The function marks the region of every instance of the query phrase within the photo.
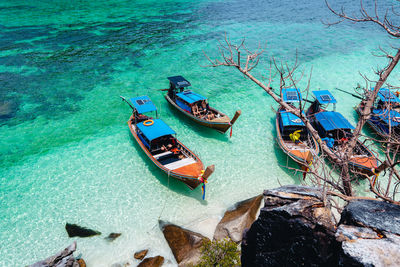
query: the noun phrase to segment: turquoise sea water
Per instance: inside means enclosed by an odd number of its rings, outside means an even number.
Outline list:
[[[282,166],[295,167],[277,147],[274,140],[274,103],[264,92],[233,69],[202,67],[208,64],[202,51],[214,57],[218,55],[216,47],[226,32],[235,42],[244,37],[251,48],[268,43],[264,60],[254,74],[267,76],[268,57],[292,61],[297,49],[300,63],[308,70],[313,67],[312,88],[330,89],[336,87],[351,91],[361,79],[359,71],[373,77],[373,67],[385,65],[387,60],[370,55],[380,46],[388,48],[391,41],[380,29],[365,24],[359,25],[342,24],[327,29],[320,21],[327,18],[334,20],[322,1],[273,1],[251,0],[211,1],[123,1],[0,1],[0,100],[12,103],[11,118],[0,119],[0,266],[23,266],[44,258],[65,247],[75,239],[68,238],[64,226],[66,222],[75,223],[102,231],[102,236],[78,240],[78,250],[90,266],[108,266],[117,262],[133,261],[133,252],[150,247],[150,254],[166,256],[167,265],[175,266],[175,262],[158,227],[158,219],[166,220],[211,235],[213,225],[233,203],[261,193],[264,189],[286,184],[300,184],[299,177]],[[130,135],[126,122],[130,115],[130,108],[120,100],[119,95],[136,96],[145,94],[149,95],[160,110],[161,118],[177,132],[180,140],[199,155],[205,165],[216,164],[216,170],[209,180],[205,202],[201,200],[201,188],[191,191],[182,183],[169,179],[148,160]],[[232,138],[194,124],[170,108],[159,90],[168,86],[167,76],[182,75],[192,83],[194,90],[209,97],[211,105],[232,117],[236,109],[242,109],[242,115],[234,126]],[[332,91],[339,101],[337,109],[355,124],[356,115],[352,108],[358,101],[339,91]],[[103,239],[109,232],[121,232],[122,236],[110,244]],[[358,10],[359,1],[345,3],[350,13]],[[399,80],[399,73],[396,69],[391,78],[392,83]]]

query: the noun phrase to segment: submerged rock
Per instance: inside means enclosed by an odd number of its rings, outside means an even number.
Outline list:
[[[200,259],[201,254],[200,249],[205,241],[209,241],[209,239],[198,233],[193,232],[175,225],[159,221],[159,224],[165,238],[166,239],[179,266],[196,265]]]
[[[46,259],[33,264],[27,267],[77,267],[81,266],[75,258],[73,254],[75,252],[76,248],[76,242],[73,242],[72,244],[62,251]]]
[[[341,221],[336,234],[337,240],[341,242],[342,249],[339,258],[339,266],[400,266],[400,235],[400,207],[386,202],[370,200],[357,200],[349,203],[345,208],[342,213]]]
[[[150,257],[145,259],[140,263],[139,263],[138,267],[161,267],[164,262],[164,257],[160,256],[155,256],[157,257]]]
[[[300,186],[284,186],[276,189],[264,191],[264,197],[265,207],[261,209],[260,214],[258,218],[244,236],[242,243],[242,266],[334,266],[338,263],[337,252],[340,246],[335,237],[335,224],[329,207],[325,206],[322,191],[316,188]]]
[[[18,108],[16,103],[14,102],[0,102],[0,119],[5,119],[14,117],[16,113]]]
[[[214,235],[213,240],[219,240],[228,237],[233,241],[237,243],[241,242],[242,238],[243,231],[251,226],[251,224],[255,221],[258,210],[259,210],[261,201],[264,196],[261,195],[236,203],[233,209],[226,211],[223,217],[217,226]]]
[[[147,255],[148,251],[146,248],[145,250],[141,250],[141,251],[135,253],[134,256],[135,259],[141,260]]]
[[[120,236],[121,236],[121,233],[111,233],[106,237],[105,238],[106,240],[110,242],[114,241],[114,240]]]
[[[71,224],[67,223],[65,227],[66,230],[70,238],[71,237],[76,237],[74,236],[83,237],[89,237],[97,235],[101,235],[101,232],[96,231],[91,229],[85,228],[75,224]]]

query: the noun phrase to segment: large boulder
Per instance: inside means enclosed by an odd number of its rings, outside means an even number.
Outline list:
[[[27,267],[79,267],[80,263],[76,260],[73,254],[75,252],[76,248],[76,242],[73,242],[73,243],[62,251],[44,260],[35,263]]]
[[[340,243],[336,241],[335,234],[335,225],[330,208],[324,198],[323,192],[319,189],[311,187],[299,186],[284,186],[276,189],[264,191],[264,202],[265,206],[261,209],[259,217],[245,234],[242,243],[242,266],[335,266],[338,261],[337,252],[340,247]]]
[[[71,237],[76,237],[74,236],[83,237],[89,237],[97,235],[101,235],[101,232],[100,232],[90,229],[74,224],[66,223],[66,224],[65,228],[70,238]]]
[[[347,206],[344,209],[341,215],[341,219],[339,223],[340,224],[352,225],[371,228],[382,231],[390,232],[394,234],[400,235],[400,206],[381,201],[369,200],[358,200],[349,202]]]
[[[358,200],[356,201],[351,201],[344,209],[342,213],[339,227],[336,234],[337,240],[341,242],[342,249],[339,258],[339,266],[400,266],[400,207],[386,202],[370,200]]]
[[[209,239],[198,233],[179,227],[179,226],[161,221],[159,221],[159,224],[164,236],[167,241],[178,264],[180,266],[196,265],[199,261],[201,256],[200,249],[205,241],[209,241]]]
[[[226,211],[223,217],[217,226],[214,235],[213,239],[218,240],[223,239],[227,237],[233,241],[237,243],[241,242],[242,238],[243,231],[251,226],[251,225],[256,219],[257,213],[260,208],[260,204],[263,197],[262,194],[258,196],[254,197],[235,204],[233,209]]]

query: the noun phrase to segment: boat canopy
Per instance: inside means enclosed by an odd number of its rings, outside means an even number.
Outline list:
[[[177,93],[176,95],[181,98],[185,101],[191,104],[198,101],[202,100],[206,100],[207,98],[199,94],[193,92],[189,90],[187,90],[180,93]]]
[[[180,88],[191,86],[190,82],[185,79],[184,77],[180,76],[172,76],[174,77],[169,77],[167,78],[175,87]]]
[[[139,96],[141,97],[130,98],[130,100],[133,105],[139,114],[142,114],[147,112],[156,111],[157,109],[148,96]]]
[[[312,91],[317,100],[321,105],[326,104],[332,103],[333,104],[337,103],[336,99],[333,96],[328,90],[320,90],[318,91]]]
[[[299,89],[295,88],[289,88],[285,89],[282,89],[282,95],[283,101],[288,102],[299,102],[301,99],[301,93]]]
[[[143,124],[143,122],[138,123],[137,126],[139,129],[148,140],[151,141],[160,137],[168,135],[176,134],[167,124],[160,119],[153,119],[153,124],[147,126]]]
[[[300,118],[293,114],[287,111],[282,111],[281,113],[280,111],[282,121],[282,125],[285,127],[286,126],[304,126],[304,124],[301,120]]]
[[[381,88],[378,93],[378,97],[379,97],[381,101],[386,102],[396,103],[400,103],[400,99],[392,92],[389,89],[385,88]],[[373,88],[370,89],[373,90]]]
[[[325,131],[329,131],[339,129],[354,129],[353,125],[340,113],[332,111],[324,111],[326,112],[321,112],[314,115],[316,119],[325,130]]]
[[[394,110],[390,110],[390,112],[387,110],[379,110],[375,109],[374,111],[373,109],[373,114],[378,117],[379,117],[379,119],[389,125],[389,120],[390,122],[391,127],[395,127],[400,125],[400,113]]]

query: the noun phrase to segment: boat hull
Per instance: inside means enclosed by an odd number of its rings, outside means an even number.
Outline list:
[[[228,116],[218,111],[217,112],[223,115],[220,121],[210,121],[199,118],[188,112],[183,109],[179,106],[167,95],[165,95],[165,99],[174,107],[179,111],[192,120],[199,124],[216,130],[222,133],[225,133],[231,126],[230,120]]]
[[[171,170],[165,167],[155,158],[153,156],[147,148],[142,142],[139,137],[136,133],[134,127],[132,123],[133,115],[128,122],[129,128],[134,138],[141,148],[152,162],[160,169],[169,176],[181,181],[185,183],[190,189],[194,189],[202,183],[199,178],[202,174],[203,169],[204,171],[204,166],[200,159],[191,151],[178,140],[175,141],[179,144],[186,149],[189,153],[195,157],[196,161],[195,163],[188,165],[182,167],[174,170]]]
[[[286,154],[292,159],[299,164],[299,166],[303,168],[307,168],[311,165],[313,161],[315,156],[319,155],[319,147],[316,140],[310,135],[310,139],[312,143],[312,147],[308,148],[307,146],[297,145],[293,142],[284,140],[281,134],[280,123],[279,124],[280,117],[279,113],[283,109],[279,109],[276,116],[277,141],[282,151]]]
[[[371,176],[375,174],[374,171],[378,165],[378,161],[374,154],[362,143],[358,139],[356,146],[360,150],[364,151],[366,154],[358,155],[360,154],[354,154],[352,158],[348,162],[350,170],[354,175],[362,177],[366,175]],[[318,134],[322,134],[316,124],[317,122],[316,118],[312,115],[311,119],[313,126],[318,132]],[[341,158],[337,151],[331,148],[329,148],[332,152],[338,156],[338,158]],[[328,157],[330,161],[333,159]],[[339,142],[336,139],[335,142]],[[340,148],[337,150],[340,151]],[[321,111],[324,112],[326,111]]]
[[[377,117],[372,115],[366,122],[369,126],[378,136],[384,140],[388,140],[389,138],[389,131],[390,133],[388,126],[384,123],[382,123],[380,119]],[[395,141],[399,142],[400,140],[400,136],[396,133],[392,132],[390,138]],[[357,106],[356,111],[359,117],[361,117],[361,105]]]

